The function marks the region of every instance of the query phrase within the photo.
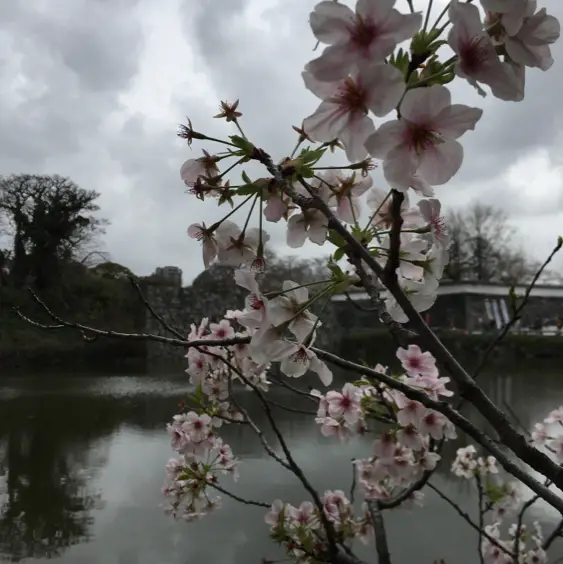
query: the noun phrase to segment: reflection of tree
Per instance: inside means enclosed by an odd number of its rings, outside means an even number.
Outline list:
[[[121,424],[127,423],[146,428],[162,427],[174,410],[178,398],[163,398],[140,395],[119,398],[107,396],[69,395],[59,394],[24,396],[0,403],[0,554],[16,561],[32,557],[55,557],[72,545],[88,541],[93,520],[91,512],[100,503],[100,496],[92,489],[90,468],[96,470],[106,464],[108,442],[100,440],[116,431]]]

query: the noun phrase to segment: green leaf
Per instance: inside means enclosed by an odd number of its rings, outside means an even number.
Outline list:
[[[252,182],[250,178],[249,178],[247,174],[243,169],[242,174],[242,178],[244,183],[247,184],[252,184]]]
[[[335,261],[339,261],[340,260],[344,257],[345,253],[344,249],[342,248],[340,248],[336,250],[333,255]]]
[[[260,186],[259,186],[255,184],[251,183],[240,187],[236,190],[236,194],[240,196],[246,196],[256,194],[260,190]]]
[[[335,231],[331,229],[332,230],[329,230],[328,240],[334,245],[339,248],[345,246],[347,243],[342,236]]]
[[[233,135],[228,137],[234,145],[242,150],[243,154],[249,157],[253,154],[255,149],[254,145],[247,140],[240,136],[236,135]]]

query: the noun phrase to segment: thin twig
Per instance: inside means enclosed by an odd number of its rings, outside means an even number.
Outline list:
[[[272,506],[264,502],[256,501],[243,498],[237,495],[232,493],[218,485],[219,484],[213,483],[208,481],[207,484],[218,491],[239,502],[248,505],[252,505],[260,507],[269,508]]]
[[[520,315],[528,303],[530,296],[538,280],[556,255],[560,250],[563,244],[563,240],[558,240],[557,244],[548,257],[541,266],[528,286],[521,302],[513,313],[512,317],[497,334],[493,341],[489,345],[481,357],[477,366],[473,372],[473,378],[475,379],[483,369],[490,355],[493,351],[505,337],[508,332],[520,318]]]
[[[547,551],[556,539],[561,537],[563,532],[563,518],[543,543],[542,547],[544,551]]]
[[[428,483],[428,487],[434,491],[438,496],[449,504],[472,528],[484,537],[492,544],[501,550],[509,556],[512,557],[513,555],[493,537],[487,533],[474,523],[468,514],[465,512],[454,502],[439,489],[431,483]]]

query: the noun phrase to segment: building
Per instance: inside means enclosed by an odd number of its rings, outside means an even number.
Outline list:
[[[510,287],[505,285],[474,282],[453,283],[443,282],[439,287],[437,300],[431,309],[421,313],[432,327],[459,329],[474,332],[499,329],[512,319],[512,309],[514,304],[510,303]],[[558,332],[563,322],[563,285],[535,285],[531,292],[526,306],[516,327],[517,331],[551,333]],[[365,328],[374,326],[374,314],[356,309],[345,294],[333,295],[333,302],[339,322],[344,328]],[[363,307],[370,305],[367,294],[363,290],[348,293],[351,298]],[[527,286],[514,287],[517,307],[520,303],[527,290]]]

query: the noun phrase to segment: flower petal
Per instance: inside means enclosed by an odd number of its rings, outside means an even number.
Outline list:
[[[367,107],[378,117],[383,117],[396,108],[404,93],[406,87],[403,75],[397,68],[392,65],[384,64],[377,64],[362,68],[361,76],[362,84],[368,93]]]
[[[402,143],[403,138],[405,131],[405,124],[399,120],[393,120],[382,124],[376,132],[369,136],[365,143],[365,146],[369,154],[375,158],[381,159],[385,159],[389,152]]]
[[[402,117],[413,123],[420,124],[427,124],[443,110],[451,105],[451,98],[449,90],[445,87],[441,85],[434,85],[427,88],[418,88],[410,90],[406,93],[400,108]]]
[[[309,17],[309,22],[312,30],[317,40],[323,43],[330,44],[341,43],[347,41],[350,36],[350,26],[353,25],[355,17],[354,13],[349,7],[332,0],[326,0],[318,3]]]
[[[347,124],[340,132],[338,136],[345,149],[347,158],[350,162],[355,163],[359,162],[366,158],[368,153],[365,147],[365,143],[369,136],[375,132],[375,127],[372,120],[367,116],[352,115]]]
[[[462,145],[458,142],[452,139],[446,139],[444,142],[437,144],[423,152],[422,156],[419,171],[426,180],[432,185],[441,185],[447,183],[458,171],[462,164],[464,151]]]
[[[325,48],[321,56],[311,61],[307,65],[306,70],[310,72],[319,81],[333,82],[341,80],[347,77],[351,68],[355,61],[354,53],[348,48],[347,44],[335,44]]]
[[[482,109],[470,107],[460,104],[456,104],[448,107],[441,111],[439,115],[435,117],[434,128],[445,137],[455,139],[459,137],[469,130],[474,130],[476,125],[483,113]]]

